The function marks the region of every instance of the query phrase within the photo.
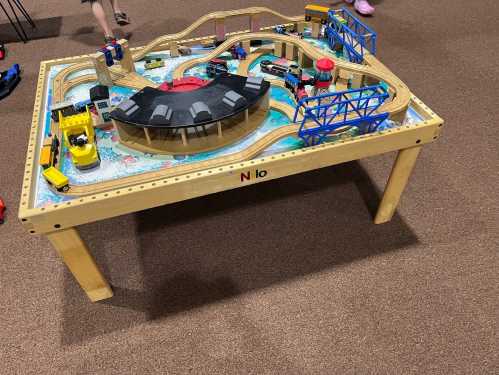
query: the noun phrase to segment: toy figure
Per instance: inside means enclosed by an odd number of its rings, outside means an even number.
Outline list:
[[[101,0],[81,0],[82,3],[89,2],[91,6],[93,13],[99,24],[103,30],[105,35],[105,41],[106,45],[112,43],[115,39],[114,34],[112,30],[107,21],[105,12],[102,5]],[[111,5],[114,13],[115,20],[118,25],[123,26],[130,24],[130,21],[127,15],[123,12],[121,10],[117,0],[110,0]]]
[[[346,2],[350,4],[354,3],[354,7],[358,13],[359,13],[366,16],[367,15],[371,15],[374,13],[375,9],[369,2],[368,0],[343,0]]]

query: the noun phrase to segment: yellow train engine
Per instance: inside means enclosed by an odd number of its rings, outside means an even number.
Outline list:
[[[328,22],[328,13],[330,9],[329,7],[317,5],[310,4],[305,6],[305,21],[310,22],[320,23],[324,25]]]

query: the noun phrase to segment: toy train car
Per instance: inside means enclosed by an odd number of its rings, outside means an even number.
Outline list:
[[[54,122],[58,122],[59,120],[59,112],[61,112],[63,116],[69,116],[73,115],[77,113],[77,111],[74,105],[71,101],[64,101],[55,104],[51,106],[51,117]]]
[[[235,45],[231,47],[229,51],[231,54],[233,59],[237,59],[242,60],[246,59],[247,55],[246,51],[242,47],[241,45]]]
[[[229,70],[227,62],[226,60],[216,58],[209,61],[206,69],[206,73],[208,77],[213,78],[219,75],[228,73]]]
[[[288,28],[287,26],[283,25],[277,25],[274,29],[275,32],[279,34],[296,37],[303,39],[304,37],[303,33],[297,32],[295,27]]]
[[[42,167],[44,169],[42,173],[48,184],[52,186],[57,190],[61,192],[67,192],[69,189],[69,178],[55,167],[57,160],[57,156],[59,152],[60,143],[57,136],[50,136],[45,139],[40,154],[40,158],[39,163]]]
[[[305,89],[305,82],[298,78],[294,75],[292,73],[288,72],[285,76],[285,85],[294,95],[296,100],[298,101],[303,98],[308,97],[308,94]]]
[[[317,5],[307,5],[305,8],[305,21],[310,22],[320,23],[324,25],[328,22],[328,13],[330,9],[331,8],[323,6]]]
[[[260,67],[262,72],[280,77],[284,77],[288,70],[288,67],[280,64],[274,63],[272,61],[268,60],[264,60],[260,62]]]
[[[165,63],[163,59],[159,58],[154,58],[156,59],[147,59],[145,62],[145,69],[149,70],[165,66]]]
[[[113,40],[111,43],[99,50],[104,54],[106,64],[109,68],[110,67],[114,65],[114,60],[118,60],[118,61],[122,60],[124,55],[123,50],[120,44],[115,41],[117,40]]]
[[[56,135],[52,137],[45,138],[40,154],[40,159],[39,164],[45,169],[50,167],[56,164],[60,143]]]
[[[302,76],[302,69],[297,65],[294,64],[289,66],[288,70],[284,77],[285,81],[285,85],[289,90],[293,92],[296,100],[298,101],[309,96],[305,88],[306,85],[314,85],[314,79],[310,78],[305,80]]]
[[[59,170],[55,167],[52,166],[44,170],[42,173],[49,185],[53,186],[56,190],[61,192],[65,192],[69,191],[69,180],[67,176],[66,176]]]
[[[20,68],[18,64],[15,64],[6,71],[0,72],[0,100],[7,96],[12,92],[19,82],[21,78],[20,73]]]

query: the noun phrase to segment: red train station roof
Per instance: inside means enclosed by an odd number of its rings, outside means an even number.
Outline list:
[[[334,61],[328,58],[322,58],[316,61],[316,69],[320,71],[331,71],[335,66]]]

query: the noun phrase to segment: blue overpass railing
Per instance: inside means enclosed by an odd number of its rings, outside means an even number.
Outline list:
[[[344,8],[337,10],[330,10],[328,13],[328,23],[326,27],[326,34],[328,39],[329,47],[334,50],[338,46],[343,47],[350,62],[363,63],[365,49],[375,56],[376,52],[376,42],[377,36],[376,32],[356,18],[351,12]]]
[[[379,125],[388,118],[388,113],[376,113],[377,109],[382,105],[389,96],[385,88],[381,85],[376,85],[345,91],[328,93],[314,97],[307,97],[300,100],[296,107],[293,121],[297,122],[299,114],[303,115],[298,133],[298,136],[304,141],[307,146],[316,145],[321,143],[333,132],[344,127],[355,127],[359,128],[361,134],[369,133],[376,131]]]

